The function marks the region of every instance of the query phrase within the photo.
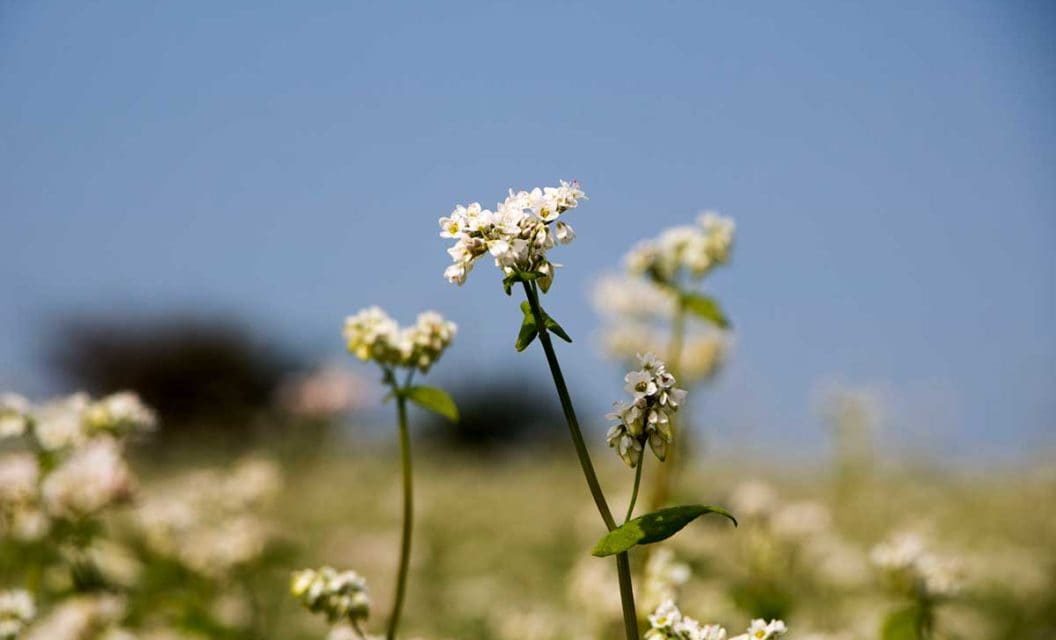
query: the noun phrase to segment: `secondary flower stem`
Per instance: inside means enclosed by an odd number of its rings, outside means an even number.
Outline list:
[[[670,498],[671,490],[679,459],[684,453],[686,437],[677,417],[671,416],[671,425],[674,437],[672,444],[668,449],[665,463],[657,471],[650,502],[653,510],[662,508]],[[684,344],[686,311],[681,293],[676,300],[672,320],[670,341],[668,347],[667,361],[668,369],[677,379],[681,379],[681,358]]]
[[[413,500],[412,465],[405,396],[397,391],[395,395],[398,417],[399,437],[401,453],[403,489],[403,516],[400,558],[395,597],[386,634],[386,640],[395,640],[406,591],[406,585],[409,565],[413,524]]]
[[[607,528],[611,531],[617,526],[605,498],[589,455],[554,348],[545,324],[545,319],[534,284],[522,282],[538,331],[538,337],[544,349],[546,357],[580,464],[596,506]],[[627,640],[639,640],[639,633],[628,554],[624,552],[617,555],[617,565],[625,629]]]
[[[646,456],[644,450],[639,457],[638,463],[636,466],[635,478],[633,486],[632,493],[624,523],[630,520],[633,514],[635,505],[637,501],[642,475],[642,469],[643,469]]]

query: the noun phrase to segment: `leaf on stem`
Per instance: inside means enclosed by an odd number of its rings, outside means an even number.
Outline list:
[[[683,294],[682,303],[686,310],[720,328],[726,329],[730,327],[729,321],[718,302],[712,297],[702,294],[692,292]]]
[[[635,546],[659,542],[672,536],[700,516],[710,513],[714,513],[724,516],[737,525],[736,519],[727,511],[720,507],[700,505],[686,505],[663,509],[637,517],[609,532],[599,540],[592,552],[594,556],[603,557],[627,551]]]
[[[544,313],[544,324],[547,329],[565,341],[571,344],[572,339],[558,323],[551,317]]]
[[[436,413],[454,422],[458,421],[459,415],[457,406],[449,394],[440,388],[428,386],[412,386],[404,391],[403,395],[412,402],[425,409]]]
[[[529,313],[524,316],[523,320],[515,345],[516,350],[520,352],[526,349],[532,342],[538,334],[538,329],[533,315]]]

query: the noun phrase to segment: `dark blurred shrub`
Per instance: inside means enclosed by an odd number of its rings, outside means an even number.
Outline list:
[[[429,425],[429,435],[437,442],[454,448],[484,451],[518,446],[550,446],[557,438],[568,438],[563,416],[556,397],[545,388],[513,379],[498,379],[476,386],[457,389],[452,393],[460,409],[460,421],[455,424],[433,416]]]
[[[232,321],[207,317],[159,318],[104,318],[67,319],[57,329],[58,335],[48,343],[54,346],[50,359],[66,386],[100,394],[126,389],[135,391],[160,414],[162,439],[208,430],[217,435],[243,433],[252,428],[256,417],[270,406],[272,398],[284,375],[295,363],[255,337],[245,329]]]

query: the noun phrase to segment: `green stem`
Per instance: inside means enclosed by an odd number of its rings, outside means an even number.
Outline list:
[[[398,416],[399,436],[401,454],[403,489],[403,517],[400,558],[395,597],[386,634],[386,640],[395,640],[406,592],[406,587],[410,556],[413,525],[413,498],[412,465],[405,396],[399,390],[395,390]]]
[[[661,465],[655,475],[656,479],[651,497],[651,506],[654,510],[662,508],[669,499],[679,458],[684,454],[686,438],[677,416],[671,416],[671,428],[674,435],[672,445],[668,449],[665,464]],[[680,293],[675,303],[674,313],[672,318],[671,333],[666,362],[668,370],[678,381],[684,383],[681,379],[681,358],[684,345],[686,310],[683,298]]]
[[[605,498],[589,455],[554,348],[545,324],[545,319],[534,283],[522,282],[538,331],[538,337],[543,348],[562,407],[582,470],[597,508],[608,530],[613,530],[617,526]],[[638,640],[639,633],[628,554],[624,552],[617,555],[617,565],[625,631],[628,640]]]
[[[625,523],[631,519],[637,501],[642,475],[642,469],[643,469],[646,456],[644,450],[640,452],[638,464],[636,466],[635,477],[631,496],[624,523]]]
[[[642,469],[645,465],[645,452],[644,447],[638,457],[638,467],[635,471],[635,488],[630,490],[630,503],[627,507],[627,515],[623,520],[624,525],[630,520],[630,516],[635,514],[635,505],[638,501],[638,489],[642,483]]]

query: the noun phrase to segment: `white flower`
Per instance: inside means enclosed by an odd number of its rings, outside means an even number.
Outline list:
[[[634,371],[628,373],[625,377],[625,390],[633,396],[635,401],[640,400],[648,396],[654,395],[658,391],[658,386],[653,375],[646,371]]]
[[[685,390],[674,388],[675,378],[666,369],[666,365],[651,353],[637,355],[642,369],[630,372],[625,376],[626,390],[633,398],[630,404],[619,402],[615,404],[615,410],[607,417],[618,422],[607,433],[607,443],[615,449],[625,463],[632,467],[638,464],[643,446],[647,441],[658,460],[666,459],[667,448],[673,438],[669,415],[676,413],[686,394]]]
[[[84,426],[84,414],[90,403],[90,397],[84,393],[75,394],[46,403],[33,411],[34,435],[41,446],[46,450],[53,451],[83,444],[87,438]]]
[[[11,393],[0,394],[0,440],[5,438],[21,436],[25,431],[28,422],[26,416],[29,411],[29,403],[24,397]]]
[[[785,623],[780,620],[772,620],[768,622],[762,619],[756,619],[751,622],[746,633],[733,638],[730,640],[769,640],[773,638],[778,638],[784,635],[787,631]]]
[[[125,391],[107,396],[85,408],[84,415],[85,428],[89,434],[106,433],[117,435],[153,430],[156,426],[156,416],[153,410],[144,405],[137,394]]]
[[[671,599],[667,599],[649,616],[650,628],[645,635],[645,640],[727,640],[727,631],[719,625],[703,625],[698,621],[683,614]]]
[[[698,279],[710,271],[714,266],[728,262],[732,248],[734,229],[733,221],[708,211],[699,217],[697,226],[680,226],[666,229],[655,239],[642,242],[635,246],[624,259],[630,273],[644,275],[661,284],[676,284],[684,274],[693,279]]]
[[[42,487],[42,496],[48,512],[57,516],[74,518],[94,515],[107,506],[124,501],[131,496],[133,480],[117,442],[110,438],[97,438],[75,451],[45,478]]]
[[[423,372],[427,372],[450,344],[457,330],[456,324],[445,320],[439,313],[428,311],[420,314],[414,326],[401,329],[397,323],[378,307],[370,307],[346,319],[344,333],[348,350],[362,360],[373,360],[383,366],[414,367]]]
[[[558,187],[515,192],[511,189],[504,201],[498,204],[494,212],[482,209],[475,203],[467,207],[457,206],[449,216],[440,218],[441,237],[455,239],[455,244],[447,250],[454,263],[445,269],[444,276],[448,281],[459,285],[464,282],[474,263],[485,254],[490,254],[506,276],[519,272],[534,273],[540,276],[540,285],[545,292],[552,280],[554,266],[546,259],[546,252],[558,242],[565,244],[575,238],[572,228],[558,219],[564,212],[577,206],[579,200],[585,197],[578,184],[562,182]]]
[[[36,609],[33,599],[27,591],[20,589],[16,590],[0,591],[0,640],[12,640],[18,637],[21,632],[36,615]]]
[[[370,600],[366,590],[365,580],[354,571],[338,571],[330,567],[323,567],[317,570],[306,569],[294,573],[291,579],[291,592],[309,611],[323,613],[331,623],[342,621],[356,622],[367,618],[369,614]]]
[[[928,550],[920,537],[911,533],[904,533],[874,547],[870,555],[873,564],[882,571],[890,584],[898,590],[924,594],[929,597],[945,597],[955,594],[960,588],[960,565],[953,560],[936,556]]]

